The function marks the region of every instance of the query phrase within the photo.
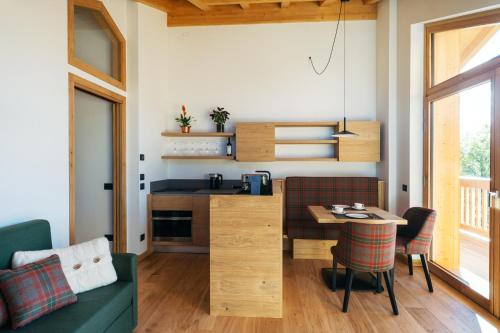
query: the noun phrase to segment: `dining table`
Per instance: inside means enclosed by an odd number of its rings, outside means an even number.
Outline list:
[[[377,207],[366,206],[359,209],[355,209],[351,206],[346,206],[342,205],[344,209],[343,213],[338,213],[333,210],[333,205],[329,207],[314,205],[309,205],[308,210],[311,215],[318,224],[342,224],[348,222],[371,224],[381,224],[394,223],[399,226],[407,225],[408,221],[403,218]],[[382,292],[383,288],[380,282],[373,273],[356,272],[352,286],[352,290],[371,290],[377,292]],[[332,268],[322,268],[321,273],[325,283],[331,290],[332,272]],[[338,268],[337,271],[337,289],[343,289],[345,285],[345,269]]]

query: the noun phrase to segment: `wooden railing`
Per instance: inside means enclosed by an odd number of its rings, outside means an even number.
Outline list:
[[[460,177],[461,207],[461,228],[487,237],[489,234],[489,215],[488,198],[490,186],[490,178],[465,177]]]

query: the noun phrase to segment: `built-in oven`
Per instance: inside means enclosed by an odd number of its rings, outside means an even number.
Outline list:
[[[152,231],[153,241],[185,242],[192,242],[192,237],[191,231],[192,225],[192,211],[167,211],[153,210],[152,215],[153,233]]]

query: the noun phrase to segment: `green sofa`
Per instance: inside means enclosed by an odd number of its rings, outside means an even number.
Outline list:
[[[13,331],[9,325],[0,328],[0,333],[7,332],[23,333],[28,332],[46,333],[90,332],[94,333],[101,332],[132,332],[137,324],[137,283],[136,254],[113,254],[113,264],[117,273],[118,281],[110,285],[79,294],[77,303],[70,305],[38,319],[24,327]],[[29,251],[51,249],[52,245],[49,222],[43,220],[34,220],[6,227],[0,229],[0,269],[10,268],[13,254],[17,251]]]

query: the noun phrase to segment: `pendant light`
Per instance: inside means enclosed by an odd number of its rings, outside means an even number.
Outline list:
[[[314,71],[317,75],[321,75],[325,72],[329,65],[331,61],[338,31],[340,21],[343,11],[343,33],[344,37],[343,62],[343,131],[334,131],[331,137],[348,137],[357,136],[358,134],[351,132],[347,130],[346,109],[346,7],[348,0],[341,0],[339,14],[336,27],[334,38],[330,52],[329,58],[323,70],[319,71],[315,67],[311,57],[308,57]]]

